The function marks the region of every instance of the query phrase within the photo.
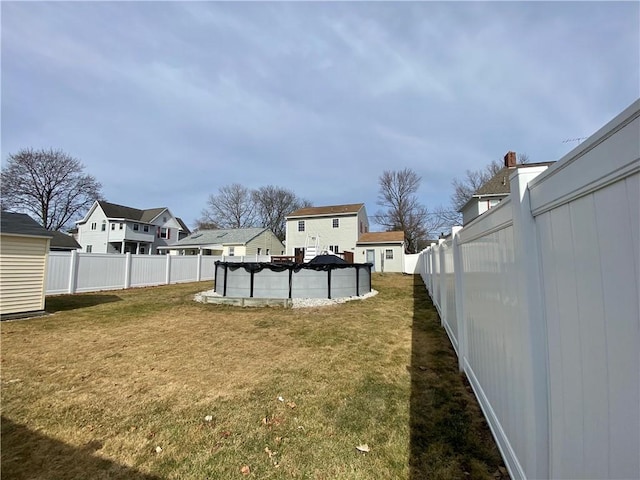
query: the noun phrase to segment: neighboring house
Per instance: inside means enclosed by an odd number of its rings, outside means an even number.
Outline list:
[[[167,253],[159,247],[165,247],[176,242],[190,233],[184,222],[164,207],[143,210],[96,200],[83,219],[77,222],[78,234],[77,240],[85,253],[119,253],[152,254]]]
[[[52,234],[26,214],[12,213],[2,211],[0,215],[0,316],[9,316],[39,313],[44,311],[47,258],[49,250],[49,245]]]
[[[240,256],[255,255],[282,255],[285,249],[283,244],[269,228],[246,228],[243,229],[201,230],[188,236],[168,247],[161,247],[161,250],[168,250],[171,255],[195,255],[199,254],[208,255]]]
[[[346,252],[355,254],[356,244],[361,235],[369,231],[369,225],[365,207],[363,203],[353,204],[304,208],[293,212],[286,217],[286,255],[304,259],[306,263],[315,256],[324,252],[330,252],[336,254]]]
[[[491,208],[495,206],[509,195],[510,191],[510,185],[509,178],[515,169],[539,166],[548,166],[555,162],[545,162],[537,163],[517,164],[516,156],[515,152],[509,151],[504,158],[504,167],[498,171],[495,175],[477,190],[463,207],[459,211],[462,213],[464,226]]]
[[[51,238],[50,245],[50,251],[67,251],[80,250],[82,247],[75,239],[71,234],[67,234],[63,232],[57,231],[50,231],[53,237]]]
[[[404,272],[405,238],[404,231],[393,231],[391,232],[371,232],[362,234],[356,245],[355,263],[372,263],[374,266],[372,271],[389,272]]]

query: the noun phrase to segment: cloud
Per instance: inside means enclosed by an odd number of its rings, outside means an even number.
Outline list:
[[[638,3],[440,2],[375,3],[185,2],[3,2],[2,13],[2,158],[24,146],[61,148],[80,158],[104,185],[109,200],[139,207],[166,205],[190,223],[198,216],[209,193],[236,181],[254,187],[271,184],[287,187],[317,204],[365,202],[371,214],[376,210],[377,178],[383,170],[410,167],[423,177],[422,197],[429,206],[448,203],[451,179],[503,156],[508,149],[527,152],[533,161],[555,160],[572,147],[561,140],[589,135],[638,97],[640,80],[639,9]]]

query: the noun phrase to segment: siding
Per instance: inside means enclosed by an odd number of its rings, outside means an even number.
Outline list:
[[[0,315],[44,310],[44,286],[49,242],[49,238],[38,238],[7,235],[0,235]]]

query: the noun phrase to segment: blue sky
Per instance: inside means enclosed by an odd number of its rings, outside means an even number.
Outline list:
[[[289,2],[1,2],[1,160],[23,148],[59,148],[81,160],[102,185],[106,200],[138,208],[165,206],[192,226],[212,193],[222,186],[238,182],[250,188],[272,185],[288,188],[317,205],[365,202],[369,216],[377,211],[378,178],[384,170],[414,169],[423,179],[417,196],[429,208],[449,204],[452,179],[501,157],[509,150],[527,153],[532,161],[556,161],[578,144],[563,140],[589,136],[640,96],[640,2]]]

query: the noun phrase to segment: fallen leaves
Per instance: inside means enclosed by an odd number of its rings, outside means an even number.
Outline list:
[[[241,467],[240,471],[244,476],[250,475],[251,471],[250,467],[247,465]]]
[[[369,444],[363,444],[356,446],[356,448],[359,451],[363,453],[369,453],[370,451],[370,447],[367,445]]]

